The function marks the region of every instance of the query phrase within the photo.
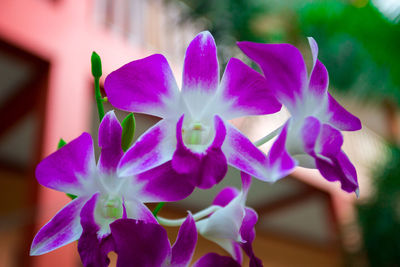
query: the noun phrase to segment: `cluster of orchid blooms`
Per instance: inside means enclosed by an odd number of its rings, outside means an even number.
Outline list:
[[[219,67],[214,39],[209,32],[202,32],[194,38],[187,49],[184,63],[182,89],[178,88],[170,67],[164,56],[157,54],[126,64],[107,76],[104,85],[108,100],[114,107],[127,111],[154,115],[163,119],[149,129],[131,146],[125,149],[121,146],[123,129],[113,111],[107,112],[100,124],[97,140],[102,153],[96,163],[91,135],[84,133],[41,161],[36,170],[37,181],[43,186],[73,195],[74,199],[55,215],[37,234],[31,246],[31,255],[41,255],[77,240],[79,253],[84,266],[109,266],[108,252],[113,251],[118,254],[117,266],[189,266],[196,245],[198,233],[224,248],[231,256],[223,256],[213,253],[205,254],[193,266],[241,266],[243,251],[250,257],[250,266],[262,266],[261,261],[253,254],[252,243],[255,237],[254,227],[257,221],[257,213],[245,205],[252,177],[267,182],[273,182],[291,173],[296,166],[318,169],[324,178],[330,181],[340,181],[343,191],[359,193],[356,170],[341,148],[344,140],[340,131],[355,131],[361,128],[360,121],[338,104],[328,92],[328,73],[323,64],[317,59],[318,47],[314,39],[309,38],[314,63],[309,77],[304,60],[298,49],[289,44],[263,44],[239,41],[238,46],[247,56],[261,67],[263,76],[236,58],[231,58],[220,81]],[[190,195],[195,188],[209,189],[224,178],[229,165],[241,170],[242,190],[231,187],[224,188],[215,198],[211,206],[193,215],[189,212],[186,218],[175,220],[163,218],[152,212],[144,203],[179,201]],[[281,126],[254,144],[228,121],[234,118],[275,113],[281,109],[282,103],[292,116]],[[172,248],[165,229],[161,226],[180,226],[178,236]],[[256,147],[275,138],[267,156]]]

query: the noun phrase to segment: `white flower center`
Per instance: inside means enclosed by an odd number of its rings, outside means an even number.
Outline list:
[[[190,123],[182,126],[182,133],[183,141],[187,147],[195,152],[203,152],[208,147],[212,140],[212,132],[210,128],[210,127],[203,123],[199,122],[192,122]]]

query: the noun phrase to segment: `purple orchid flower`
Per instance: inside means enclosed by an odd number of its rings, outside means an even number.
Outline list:
[[[103,119],[99,128],[99,145],[102,150],[97,166],[95,160],[91,136],[87,132],[83,134],[41,161],[36,169],[36,176],[39,183],[46,187],[77,196],[53,217],[46,225],[42,227],[33,240],[30,255],[41,255],[79,239],[82,233],[81,219],[82,215],[95,217],[94,223],[97,228],[95,234],[96,242],[105,243],[110,233],[110,223],[122,217],[124,213],[128,217],[142,220],[148,222],[157,223],[151,211],[142,203],[147,202],[174,201],[182,199],[189,195],[195,188],[187,181],[187,177],[173,172],[171,162],[167,162],[147,172],[131,176],[124,176],[117,172],[117,165],[123,154],[121,147],[121,137],[122,129],[112,110]],[[84,205],[90,200],[94,201],[92,214],[85,214]]]
[[[182,90],[179,90],[169,65],[164,56],[157,54],[127,64],[108,75],[105,81],[105,89],[110,103],[116,107],[127,111],[145,113],[163,118],[160,122],[150,129],[139,139],[138,144],[127,151],[119,166],[125,176],[150,169],[172,159],[172,168],[179,173],[191,174],[193,184],[203,189],[210,188],[224,177],[228,164],[265,181],[269,181],[269,167],[267,157],[259,150],[239,131],[227,121],[236,117],[274,113],[280,110],[281,105],[274,97],[262,76],[234,57],[229,62],[220,83],[216,45],[210,32],[202,32],[193,39],[186,52],[183,74]]]
[[[229,252],[239,265],[242,263],[242,252],[241,247],[250,258],[250,266],[253,267],[262,266],[261,260],[258,259],[254,254],[252,247],[252,243],[255,237],[255,232],[254,227],[258,219],[257,213],[252,209],[245,206],[246,201],[251,182],[251,177],[247,174],[242,172],[242,190],[240,193],[235,187],[226,187],[216,196],[212,204],[223,207],[211,214],[208,218],[198,221],[196,224],[199,233],[207,239],[216,243]]]
[[[314,39],[310,37],[309,41],[313,58],[313,66],[310,77],[308,77],[305,63],[299,50],[290,44],[263,44],[248,42],[239,42],[238,45],[247,56],[259,64],[265,76],[268,88],[273,89],[279,101],[287,107],[292,116],[283,127],[269,154],[270,165],[278,164],[277,169],[280,168],[282,158],[304,167],[319,169],[320,173],[329,181],[340,181],[342,189],[348,192],[358,192],[357,174],[355,168],[342,150],[343,138],[340,130],[347,131],[355,131],[361,129],[361,124],[359,119],[344,109],[328,92],[328,73],[324,65],[317,59],[318,53],[318,46]]]

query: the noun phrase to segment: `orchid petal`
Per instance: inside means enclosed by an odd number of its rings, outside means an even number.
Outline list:
[[[99,238],[98,235],[98,231],[100,230],[100,226],[96,223],[94,215],[98,197],[98,194],[95,194],[85,205],[82,209],[80,214],[83,231],[78,243],[78,249],[82,262],[84,266],[93,266],[106,267],[109,265],[110,261],[107,255],[111,251],[115,250],[115,248],[112,237],[109,235]]]
[[[342,107],[328,92],[328,106],[327,111],[330,116],[329,121],[333,126],[343,131],[356,131],[361,129],[362,128],[360,120]]]
[[[319,135],[318,142],[317,153],[326,157],[330,158],[334,157],[341,151],[341,147],[343,143],[343,137],[340,131],[333,127],[327,124],[323,124],[321,130],[320,137]]]
[[[121,160],[118,169],[119,176],[129,176],[144,172],[171,160],[173,154],[176,146],[174,131],[169,120],[164,119],[145,132],[125,154]]]
[[[217,89],[219,77],[219,69],[217,55],[217,51],[214,39],[208,31],[205,31],[200,33],[192,40],[187,49],[184,64],[182,92],[194,91],[198,92],[200,91],[209,92],[213,92]]]
[[[123,267],[130,266],[134,267],[151,266],[161,266],[171,252],[171,250],[166,231],[162,226],[154,223],[146,223],[140,220],[124,219],[119,219],[111,224],[111,231],[115,242],[116,250],[118,256],[117,263],[117,267]]]
[[[177,201],[185,198],[191,194],[195,187],[197,180],[193,175],[181,174],[177,173],[172,167],[171,160],[146,172],[137,175],[133,182],[141,187],[141,188],[136,197],[143,202]]]
[[[113,106],[123,110],[134,112],[144,113],[160,117],[167,117],[171,114],[171,109],[174,110],[179,96],[179,91],[175,80],[169,65],[165,57],[159,54],[156,54],[145,58],[128,63],[117,70],[108,75],[105,81],[104,86],[108,99]]]
[[[49,188],[79,196],[85,192],[85,187],[84,189],[85,180],[91,179],[91,173],[95,168],[95,162],[93,148],[93,143],[91,137],[88,133],[84,133],[44,159],[39,163],[36,169],[36,178],[40,184]]]
[[[340,151],[336,157],[330,160],[333,162],[329,162],[323,159],[316,158],[316,165],[323,177],[329,181],[340,181],[342,189],[347,192],[355,192],[359,187],[358,185],[356,169],[345,154],[344,152]]]
[[[325,67],[318,59],[318,46],[316,42],[313,37],[308,37],[309,44],[311,49],[313,60],[313,65],[310,77],[309,86],[309,92],[313,94],[316,98],[322,99],[327,91],[328,87],[329,79],[328,73]]]
[[[30,255],[41,255],[54,250],[78,239],[82,232],[82,228],[80,224],[80,211],[88,199],[87,197],[78,197],[69,203],[54,216],[47,224],[42,227],[35,237],[31,246]]]
[[[242,225],[240,229],[240,233],[242,237],[242,239],[246,241],[247,242],[241,243],[241,246],[250,259],[250,267],[262,266],[262,264],[261,260],[256,257],[255,256],[252,248],[252,244],[254,240],[255,236],[255,229],[254,229],[256,222],[257,224],[258,217],[257,213],[252,209],[248,208],[245,208],[245,216],[243,220]]]
[[[254,144],[237,129],[233,126],[227,123],[226,125],[227,129],[227,134],[226,139],[222,147],[222,149],[226,156],[229,164],[259,179],[267,181],[269,180],[269,172],[267,163],[267,159],[266,155],[261,152]]]
[[[220,191],[216,196],[212,204],[215,205],[221,206],[223,207],[229,204],[234,198],[238,196],[240,192],[239,191],[237,188],[233,187],[226,187]]]
[[[215,136],[213,141],[204,153],[199,153],[193,152],[185,146],[182,136],[182,126],[184,117],[182,116],[178,122],[176,130],[177,142],[177,147],[172,160],[172,166],[178,173],[187,174],[191,174],[195,177],[197,177],[197,186],[203,189],[207,189],[220,182],[227,172],[227,162],[224,154],[221,149],[223,143],[226,135],[226,129],[223,121],[219,116],[215,116],[214,119]]]
[[[157,223],[157,221],[153,214],[146,205],[145,205],[140,201],[136,199],[136,196],[130,195],[129,195],[125,197],[125,202],[126,214],[128,218],[137,219],[135,220],[140,220],[146,223]]]
[[[114,111],[109,111],[104,117],[100,124],[99,131],[99,146],[101,149],[101,154],[99,160],[99,167],[102,172],[106,172],[110,173],[115,171],[122,156],[123,152],[121,145],[121,140],[122,128],[118,120],[115,115]]]
[[[180,228],[178,234],[176,241],[172,247],[171,258],[171,266],[187,266],[189,263],[194,253],[197,241],[197,232],[195,222],[191,214],[189,213],[186,219]]]
[[[266,78],[267,87],[275,92],[277,97],[289,110],[293,110],[297,103],[298,98],[302,96],[303,92],[306,88],[308,80],[306,66],[299,50],[295,47],[289,44],[264,44],[248,42],[239,42],[238,45],[241,50],[251,59],[255,61],[261,68]]]
[[[308,116],[304,121],[303,125],[301,129],[301,136],[303,143],[305,152],[312,156],[315,156],[315,148],[317,141],[318,136],[320,135],[321,129],[321,125],[320,121],[316,118],[312,116]]]
[[[281,109],[281,104],[276,100],[266,82],[264,77],[236,58],[231,58],[226,68],[220,84],[219,91],[221,95],[220,105],[214,105],[224,107],[229,102],[227,109],[222,112],[223,117],[227,120],[238,117],[250,115],[260,115],[274,113]]]
[[[286,149],[286,140],[287,136],[288,128],[290,121],[288,121],[284,126],[281,131],[281,132],[273,144],[269,152],[268,157],[268,165],[270,169],[270,176],[268,181],[272,181],[273,182],[284,177],[290,173],[295,168],[297,164],[296,160],[292,158]]]
[[[216,266],[221,267],[240,267],[241,265],[233,259],[231,257],[223,256],[219,255],[215,253],[208,253],[201,258],[195,263],[193,267],[212,267]]]

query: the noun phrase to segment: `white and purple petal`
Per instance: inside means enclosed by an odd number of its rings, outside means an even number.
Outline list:
[[[236,58],[231,58],[227,65],[218,90],[218,95],[221,103],[215,104],[216,108],[227,107],[219,113],[226,120],[238,117],[252,115],[260,115],[274,113],[281,109],[281,105],[277,100],[268,86],[264,77]]]
[[[77,138],[73,140],[41,161],[36,168],[36,178],[40,184],[49,188],[79,196],[85,193],[85,184],[91,177],[92,171],[96,168],[93,147],[93,142],[91,137],[88,133],[84,133]]]
[[[155,54],[146,58],[130,62],[108,75],[105,81],[104,86],[108,99],[113,106],[123,110],[148,114],[160,117],[167,117],[171,114],[171,110],[175,110],[176,103],[178,103],[179,95],[179,91],[176,82],[169,65],[165,57],[159,54]]]
[[[164,119],[145,132],[125,154],[121,159],[118,169],[119,176],[129,176],[144,172],[171,160],[173,154],[176,148],[176,144],[175,131],[171,121]]]
[[[172,167],[171,160],[161,165],[150,170],[137,175],[132,182],[141,188],[140,189],[135,197],[139,199],[143,202],[177,201],[185,198],[192,193],[197,183],[197,178],[189,174],[181,174],[176,172]]]
[[[162,265],[171,252],[171,248],[168,239],[167,233],[163,227],[155,223],[146,223],[140,220],[124,219],[119,219],[110,225],[113,238],[115,242],[116,251],[118,255],[117,263],[117,267],[124,267],[129,266],[133,267],[152,266],[162,266]]]
[[[93,266],[106,267],[109,265],[110,261],[107,255],[111,251],[115,250],[114,242],[110,234],[103,237],[99,237],[98,234],[100,227],[95,219],[95,211],[98,198],[100,194],[95,194],[85,205],[80,213],[81,223],[83,230],[82,234],[79,239],[78,245],[78,249],[81,259],[83,266]]]
[[[328,93],[328,101],[327,112],[329,116],[329,118],[328,122],[334,126],[335,127],[343,131],[356,131],[361,129],[361,123],[359,119],[346,110]]]
[[[98,136],[99,140],[99,146],[101,149],[101,153],[98,165],[100,170],[104,173],[114,173],[123,154],[123,151],[121,145],[121,140],[122,128],[118,120],[115,115],[114,111],[109,111],[102,120],[100,124]]]
[[[242,223],[240,230],[240,233],[242,237],[242,239],[246,241],[240,244],[243,249],[250,259],[250,267],[257,267],[262,266],[262,264],[261,260],[257,258],[254,254],[252,246],[255,236],[255,229],[254,229],[256,222],[257,224],[258,216],[257,214],[253,209],[249,208],[245,208],[245,216]]]
[[[31,256],[36,255],[41,255],[51,251],[68,244],[76,240],[81,236],[82,230],[80,222],[80,213],[82,208],[88,199],[87,197],[78,197],[69,203],[54,216],[47,224],[42,227],[35,237],[32,243],[30,253]]]
[[[195,222],[190,212],[187,217],[187,218],[181,226],[178,233],[177,239],[172,247],[171,254],[171,265],[176,267],[181,266],[186,266],[190,263],[192,256],[193,256],[197,241],[197,231],[196,227]]]
[[[290,110],[292,110],[296,107],[298,100],[302,95],[308,84],[307,69],[300,51],[295,47],[289,44],[264,44],[248,42],[238,42],[239,48],[251,59],[257,63],[261,68],[266,79],[267,87],[275,92],[275,96]]]

